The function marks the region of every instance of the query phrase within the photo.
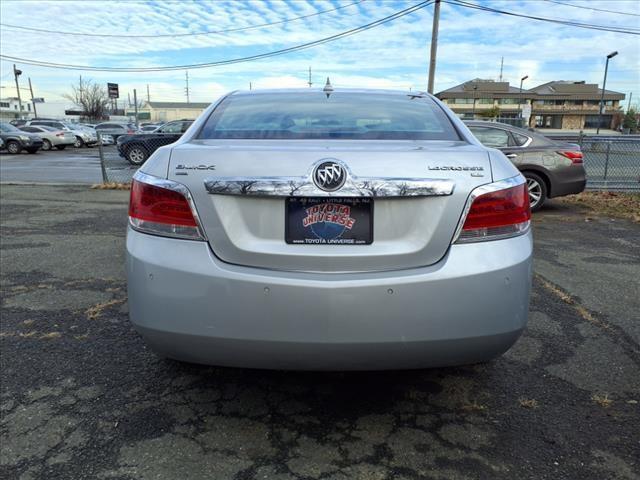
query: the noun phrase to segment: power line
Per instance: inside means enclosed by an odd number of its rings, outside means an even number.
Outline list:
[[[116,38],[152,38],[175,37],[183,37],[207,35],[227,33],[242,31],[276,25],[300,20],[332,12],[353,6],[363,2],[366,0],[357,0],[357,1],[331,9],[321,11],[311,14],[295,17],[287,18],[277,21],[261,24],[228,29],[189,33],[164,34],[148,35],[105,34],[77,32],[61,31],[15,25],[0,23],[4,27],[35,32],[53,34],[77,36]]]
[[[634,16],[640,17],[640,14],[637,14],[629,12],[625,12],[602,9],[591,7],[589,7],[562,2],[555,0],[546,0],[548,2],[566,6],[582,9],[596,11],[616,14]]]
[[[126,72],[149,72],[194,69],[212,67],[259,60],[288,53],[299,51],[337,40],[380,26],[424,8],[431,4],[434,0],[425,0],[412,6],[394,13],[388,16],[364,25],[317,40],[270,52],[232,59],[202,63],[183,65],[148,67],[97,67],[67,64],[48,62],[0,54],[0,58],[10,61],[49,68],[91,71]]]
[[[539,21],[543,21],[575,27],[632,35],[640,35],[640,29],[636,29],[631,27],[622,27],[622,28],[610,26],[584,23],[567,20],[550,18],[523,14],[501,10],[472,3],[461,0],[443,0],[452,5],[510,16],[526,18]]]

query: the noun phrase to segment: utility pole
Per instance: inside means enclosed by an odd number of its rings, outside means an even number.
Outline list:
[[[18,78],[22,73],[22,71],[16,68],[16,67],[15,63],[13,66],[13,70],[16,86],[16,90],[19,103],[19,114],[21,118],[22,112],[22,105],[20,91],[19,85]]]
[[[310,89],[312,86],[312,81],[311,66],[309,66],[308,73],[308,82],[307,82]]]
[[[135,89],[133,90],[134,94],[134,104],[135,120],[136,130],[137,130],[139,126],[138,121],[138,113],[137,94],[137,90]]]
[[[630,92],[629,97],[627,112],[630,110],[631,106],[631,101],[633,92]]]
[[[31,97],[34,113],[34,118],[37,118],[37,114],[36,103],[34,99],[34,97],[32,85],[30,77],[28,78],[30,93],[31,93]]]
[[[150,102],[150,97],[149,84],[146,85],[147,93],[147,102]]]
[[[128,102],[127,104],[129,108],[131,107],[131,103],[130,92],[128,92]]]
[[[252,82],[249,82],[249,90],[252,90]]]
[[[502,82],[503,76],[503,65],[504,57],[501,57],[501,63],[500,72],[499,81]]]
[[[433,94],[434,88],[434,82],[436,65],[437,45],[438,33],[440,10],[440,6],[441,0],[435,0],[434,11],[434,15],[432,29],[432,33],[430,57],[428,83],[428,93]]]
[[[188,70],[185,71],[186,79],[186,85],[185,90],[187,101],[187,103],[190,103],[189,81],[189,79]]]

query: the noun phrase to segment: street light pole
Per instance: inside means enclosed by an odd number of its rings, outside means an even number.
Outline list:
[[[519,102],[518,107],[520,120],[522,121],[523,117],[522,116],[522,92],[523,84],[524,80],[528,79],[528,75],[525,75],[525,76],[521,78],[519,92]]]
[[[475,84],[473,88],[474,94],[473,99],[472,116],[472,120],[475,120],[475,115],[476,101],[477,97],[476,93],[478,86],[476,85]]]
[[[16,68],[16,66],[14,63],[13,67],[13,71],[16,85],[16,89],[19,105],[19,115],[21,119],[22,117],[22,105],[19,85],[18,78],[22,73],[22,71]]]
[[[601,96],[599,108],[599,113],[597,129],[597,134],[599,134],[602,121],[602,117],[604,108],[604,99],[606,83],[607,78],[608,66],[609,60],[617,55],[619,52],[615,51],[606,56],[606,61],[605,68],[604,77]]]

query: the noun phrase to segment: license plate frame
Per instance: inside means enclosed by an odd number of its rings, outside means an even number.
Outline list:
[[[365,197],[290,197],[285,200],[285,240],[286,244],[303,245],[345,245],[358,246],[369,245],[373,243],[373,218],[374,204],[373,199]]]

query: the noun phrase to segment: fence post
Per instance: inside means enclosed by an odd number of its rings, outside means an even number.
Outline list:
[[[609,157],[610,155],[611,141],[607,141],[606,155],[605,160],[604,178],[605,186],[605,190],[608,191],[608,183],[607,179],[608,173]]]
[[[103,183],[107,183],[107,175],[105,165],[105,161],[101,134],[98,130],[97,135],[98,146],[100,161],[102,176]]]

